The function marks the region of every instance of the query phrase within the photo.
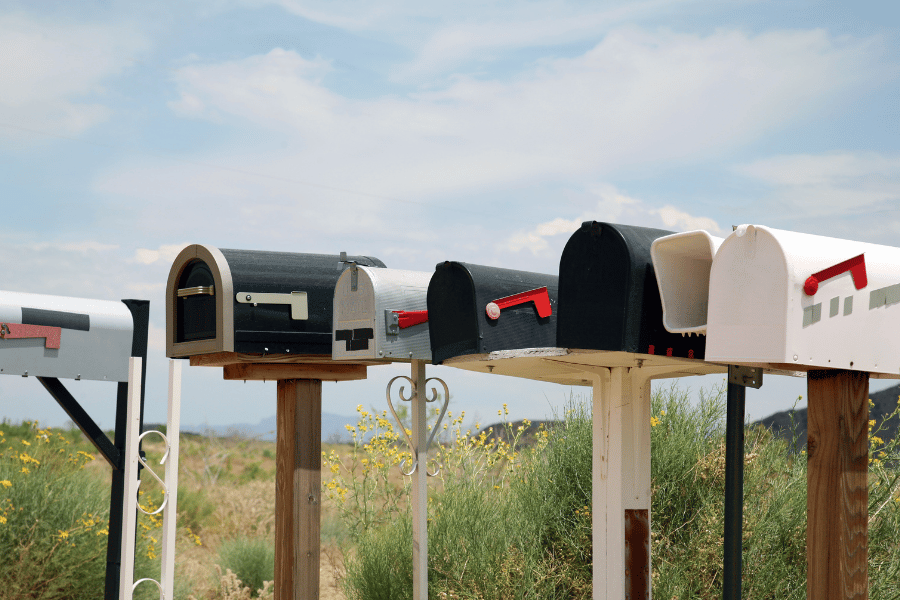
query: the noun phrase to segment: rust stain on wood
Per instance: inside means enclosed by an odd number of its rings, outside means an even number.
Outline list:
[[[630,509],[625,511],[625,600],[649,600],[651,587],[650,582],[650,533],[649,510],[643,509]]]

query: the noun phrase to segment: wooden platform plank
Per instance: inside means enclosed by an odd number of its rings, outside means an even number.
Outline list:
[[[328,364],[266,364],[243,363],[225,365],[223,369],[224,380],[288,380],[295,379],[329,381],[345,381],[366,379],[367,373],[367,367],[363,365],[334,363]]]

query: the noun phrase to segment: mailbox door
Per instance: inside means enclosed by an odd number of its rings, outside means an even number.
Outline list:
[[[654,240],[672,233],[664,230],[589,221],[571,236],[563,252],[560,262],[558,346],[567,348],[611,351],[703,359],[706,340],[702,337],[687,337],[670,333],[663,326],[661,301],[652,262],[650,249]]]
[[[455,262],[445,262],[438,265],[429,285],[427,299],[433,361],[438,364],[449,358],[470,354],[481,354],[495,351],[555,346],[558,280],[555,276]],[[496,313],[497,318],[491,318],[488,313],[490,304],[504,304],[497,301],[528,292],[537,292],[537,300],[514,301]],[[538,310],[538,303],[546,304],[547,308]]]
[[[182,250],[171,269],[167,289],[167,356],[180,357],[218,352],[231,352],[260,354],[331,355],[332,322],[334,289],[343,268],[339,255],[327,255],[224,249],[195,245]],[[362,265],[384,267],[378,259],[358,256],[346,259]]]
[[[128,359],[132,350],[134,321],[131,311],[121,302],[0,291],[0,374],[8,374],[105,381],[128,381]]]
[[[336,360],[357,359],[383,359],[387,361],[431,360],[430,340],[426,298],[431,273],[412,271],[358,267],[354,289],[353,269],[344,270],[335,289],[334,312],[334,333],[332,357]]]

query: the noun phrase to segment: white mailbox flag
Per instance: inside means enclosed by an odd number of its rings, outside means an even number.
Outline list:
[[[773,229],[764,226],[742,225],[722,243],[713,261],[709,278],[706,361],[783,368],[832,368],[870,372],[876,376],[898,378],[900,372],[900,249],[890,247]]]
[[[342,273],[335,287],[333,322],[334,332],[332,354],[333,360],[360,359],[381,359],[388,361],[432,360],[426,300],[431,273],[361,266],[351,266]]]
[[[128,381],[128,367],[132,349],[133,317],[127,306],[122,302],[0,291],[0,374],[7,374],[121,382]]]

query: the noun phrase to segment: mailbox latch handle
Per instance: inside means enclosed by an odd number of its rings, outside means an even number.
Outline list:
[[[291,318],[294,320],[308,320],[308,303],[307,292],[299,291],[293,291],[289,293],[272,293],[240,292],[236,294],[236,300],[240,303],[262,304],[291,305]]]
[[[338,269],[343,269],[349,266],[351,273],[351,291],[358,291],[358,264],[356,261],[348,260],[348,256],[346,252],[341,252],[339,258]]]

